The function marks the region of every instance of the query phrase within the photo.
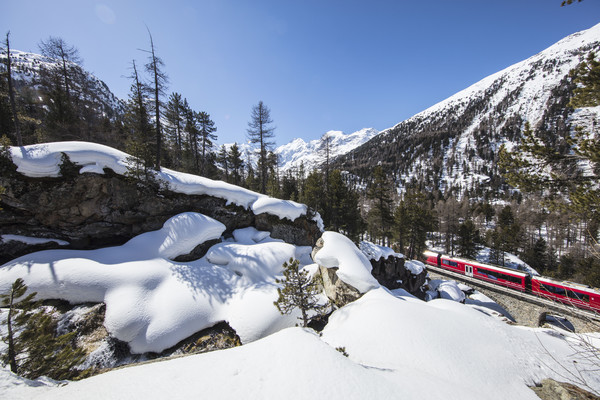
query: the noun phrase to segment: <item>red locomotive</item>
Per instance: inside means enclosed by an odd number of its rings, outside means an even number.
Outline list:
[[[600,311],[600,292],[590,287],[570,282],[560,282],[546,277],[536,276],[520,271],[450,256],[425,250],[424,255],[427,264],[455,272],[520,291],[533,294],[572,305],[576,307]]]

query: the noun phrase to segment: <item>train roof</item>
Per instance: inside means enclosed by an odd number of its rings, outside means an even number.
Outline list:
[[[561,281],[547,277],[540,276],[536,276],[531,279],[535,279],[541,281],[552,284],[556,284],[574,289],[583,291],[592,292],[596,294],[600,294],[600,290],[596,288],[591,287],[591,286],[578,283],[569,281]]]
[[[526,272],[521,271],[514,269],[483,263],[477,261],[464,259],[459,257],[453,257],[446,254],[442,254],[442,258],[459,261],[467,264],[484,268],[497,271],[498,272],[505,272],[519,276],[525,277],[531,275]],[[424,254],[430,256],[436,256],[440,254],[429,250],[425,250]]]

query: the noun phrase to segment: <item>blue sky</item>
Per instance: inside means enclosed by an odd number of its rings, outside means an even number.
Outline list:
[[[150,47],[146,26],[151,30],[158,55],[163,59],[170,81],[168,91],[181,93],[195,110],[207,111],[216,123],[219,143],[243,142],[252,106],[262,100],[272,111],[277,145],[285,144],[294,138],[316,139],[329,130],[341,130],[348,133],[367,127],[385,129],[431,106],[487,76],[539,52],[569,34],[591,27],[600,22],[600,0],[588,0],[566,7],[560,7],[560,0],[432,0],[428,1],[280,0],[117,1],[61,0],[0,0],[0,32],[11,31],[11,45],[14,49],[37,52],[38,41],[57,35],[79,49],[85,67],[107,83],[118,97],[127,98],[130,83],[127,77],[131,61],[144,62],[146,55],[139,50]]]

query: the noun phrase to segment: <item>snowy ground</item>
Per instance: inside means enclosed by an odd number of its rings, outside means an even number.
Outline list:
[[[223,224],[198,213],[185,213],[170,218],[160,230],[139,235],[122,246],[91,251],[51,250],[25,255],[0,267],[0,292],[5,292],[18,276],[42,298],[59,298],[74,302],[105,302],[106,308],[105,326],[112,335],[128,343],[134,352],[159,351],[208,326],[226,320],[236,331],[246,345],[232,349],[120,369],[80,381],[59,384],[43,379],[31,381],[13,375],[6,369],[0,369],[0,397],[14,399],[184,399],[198,397],[216,399],[294,399],[325,398],[340,399],[391,398],[414,399],[538,399],[528,387],[548,377],[563,381],[562,366],[575,373],[579,370],[595,390],[600,392],[600,375],[586,372],[586,360],[574,350],[578,337],[549,330],[512,326],[469,305],[443,299],[422,302],[402,290],[388,291],[372,278],[369,258],[344,236],[331,232],[323,233],[324,245],[314,260],[327,268],[337,268],[337,275],[365,295],[333,313],[322,334],[294,327],[296,315],[281,316],[273,304],[284,261],[296,256],[305,268],[315,271],[309,248],[288,245],[252,228],[235,231],[233,239],[214,245],[202,259],[187,264],[172,261],[178,254],[186,254],[198,244],[222,236]],[[100,173],[105,165],[122,174],[124,154],[108,148],[70,142],[12,150],[20,170],[32,176],[49,176],[56,172],[61,151],[67,151],[72,161],[84,165],[83,172]],[[252,209],[293,219],[305,212],[304,206],[270,198],[232,186],[163,170],[160,176],[178,190],[208,193]],[[423,264],[411,263],[411,268],[420,269]],[[451,294],[455,288],[449,286],[444,291]],[[335,349],[344,348],[348,358]]]
[[[513,327],[454,301],[436,300],[426,303],[406,295],[396,297],[381,287],[370,291],[359,300],[335,312],[321,337],[310,330],[288,328],[260,340],[238,348],[116,370],[81,381],[58,386],[24,380],[4,371],[0,371],[0,388],[12,399],[71,399],[189,398],[198,397],[220,399],[308,399],[312,398],[355,399],[373,398],[432,399],[539,399],[528,387],[546,377],[562,380],[548,365],[556,365],[552,357],[565,361],[566,366],[572,365],[567,337],[562,337],[549,330]],[[600,388],[600,376],[587,376],[595,388]],[[349,357],[335,350],[343,346]]]
[[[338,272],[366,292],[362,298],[334,312],[321,336],[300,328],[290,328],[296,321],[278,315],[272,303],[276,295],[273,279],[281,274],[281,263],[295,254],[307,263],[306,250],[270,239],[266,233],[250,229],[236,231],[235,240],[215,245],[203,259],[185,266],[167,259],[202,241],[218,236],[223,228],[218,222],[195,213],[185,213],[167,222],[162,230],[141,235],[119,248],[81,252],[58,250],[44,251],[18,259],[0,268],[2,290],[16,276],[23,276],[30,287],[43,295],[81,301],[90,296],[107,304],[106,323],[113,335],[130,335],[129,343],[136,350],[156,350],[168,345],[172,337],[201,327],[193,325],[198,320],[214,321],[226,319],[250,343],[238,348],[116,370],[81,381],[58,385],[46,380],[30,381],[17,377],[5,369],[0,371],[0,390],[10,399],[74,399],[187,398],[201,396],[205,398],[296,399],[319,398],[362,399],[367,398],[440,399],[537,399],[536,395],[527,387],[547,377],[564,380],[556,371],[558,358],[568,368],[585,367],[585,360],[573,354],[571,346],[574,337],[557,335],[555,331],[512,326],[475,308],[444,299],[423,302],[398,289],[392,293],[372,280],[368,259],[346,237],[329,231],[324,236],[325,245],[316,258],[324,265],[339,268]],[[600,376],[589,374],[585,377],[596,390],[600,390]],[[143,260],[135,259],[143,248],[147,253]],[[348,357],[335,349],[344,347]],[[183,240],[193,234],[195,239]]]

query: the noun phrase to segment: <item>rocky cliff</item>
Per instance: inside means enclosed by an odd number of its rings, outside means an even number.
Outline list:
[[[0,244],[0,264],[27,253],[50,248],[91,249],[122,244],[136,235],[161,228],[165,221],[176,214],[188,211],[198,212],[220,221],[227,227],[225,237],[236,229],[253,226],[260,230],[271,232],[272,237],[282,239],[288,243],[306,246],[312,246],[320,234],[317,223],[304,216],[292,221],[264,213],[256,215],[249,209],[231,204],[227,204],[226,200],[206,195],[191,195],[160,189],[155,185],[139,182],[105,169],[104,174],[88,173],[79,174],[76,166],[74,171],[66,172],[60,177],[31,178],[14,171],[3,172],[0,183],[6,190],[0,198],[0,234],[5,238]],[[190,258],[199,258],[202,254],[202,249],[196,249]],[[49,240],[42,243],[31,238]],[[26,237],[21,240],[12,235]]]

